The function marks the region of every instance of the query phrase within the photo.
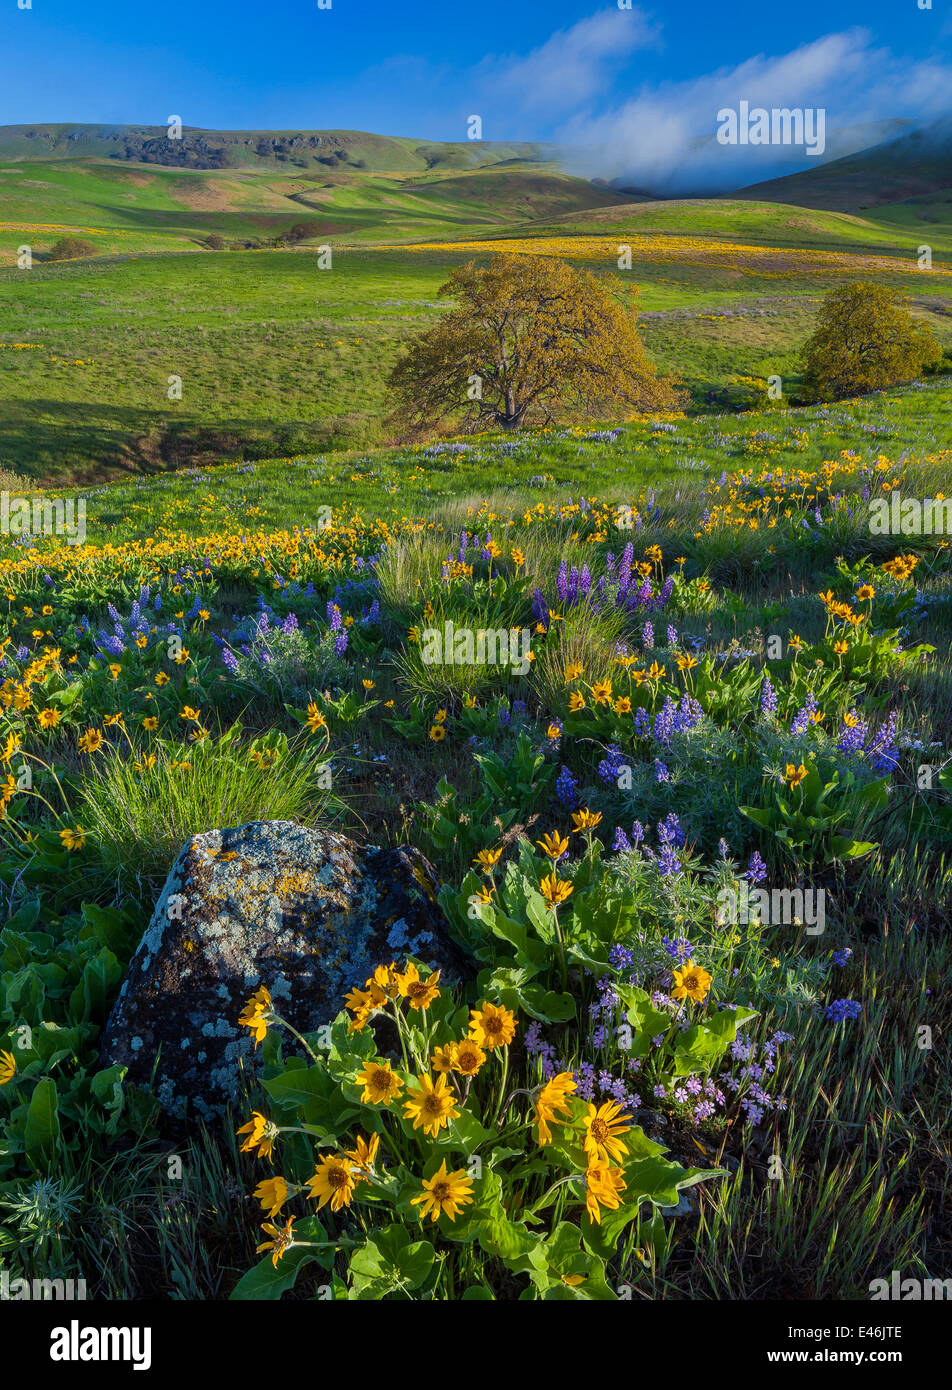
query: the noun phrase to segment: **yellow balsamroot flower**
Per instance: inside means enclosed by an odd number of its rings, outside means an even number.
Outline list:
[[[354,988],[345,997],[345,1005],[355,1016],[349,1027],[349,1032],[358,1032],[363,1030],[377,1007],[373,994],[368,991]]]
[[[876,592],[873,586],[869,584],[864,584],[858,588],[856,596],[857,600],[862,601],[871,601],[874,597]]]
[[[357,1182],[366,1180],[369,1173],[373,1170],[380,1144],[380,1137],[376,1134],[367,1139],[358,1134],[355,1140],[355,1147],[351,1150],[345,1150],[345,1157],[353,1164]]]
[[[38,717],[38,721],[41,728],[46,729],[51,729],[56,727],[60,720],[61,716],[61,711],[52,708],[48,708],[39,712]]]
[[[201,711],[190,706],[186,705],[181,712],[179,717],[187,722],[196,723],[200,720]]]
[[[570,712],[577,712],[586,707],[586,702],[583,695],[580,691],[576,690],[570,693],[568,707]]]
[[[466,694],[463,699],[464,707],[471,709],[475,708],[477,703],[475,697]]]
[[[849,643],[842,639],[837,641],[833,645],[833,650],[836,655],[844,655],[849,649]]]
[[[96,753],[102,746],[104,741],[104,737],[101,731],[97,729],[91,729],[81,736],[78,744],[80,751],[87,753]]]
[[[143,719],[143,729],[148,732],[155,732],[158,728],[159,719],[155,716],[150,716]]]
[[[678,669],[683,671],[692,669],[698,665],[698,659],[692,655],[683,655],[677,658],[677,665]]]
[[[447,710],[444,708],[440,708],[434,716],[433,722],[437,725],[444,725],[447,717]]]
[[[551,722],[547,729],[546,734],[547,738],[553,741],[560,739],[562,735],[562,731],[557,724]]]
[[[165,671],[159,671],[154,678],[154,682],[157,686],[161,687],[170,682],[170,676]]]
[[[289,1190],[288,1185],[283,1176],[277,1175],[275,1177],[263,1180],[255,1189],[253,1194],[269,1217],[277,1215],[287,1200]]]
[[[310,1198],[318,1200],[318,1211],[329,1203],[332,1212],[339,1212],[342,1207],[350,1205],[355,1191],[355,1179],[351,1162],[347,1158],[335,1154],[321,1160],[312,1176],[306,1180]]]
[[[438,984],[441,972],[438,970],[431,973],[426,980],[421,979],[416,965],[410,962],[404,972],[396,974],[400,994],[407,999],[409,1007],[416,1010],[426,1010],[439,996]]]
[[[11,732],[7,735],[2,752],[0,752],[0,761],[4,766],[8,766],[14,754],[19,750],[22,741],[19,735]]]
[[[187,663],[190,655],[189,649],[185,648],[182,648],[178,655],[174,658],[175,664],[183,665]]]
[[[565,1124],[571,1117],[571,1110],[567,1099],[576,1091],[577,1083],[570,1072],[561,1072],[541,1087],[535,1101],[535,1115],[534,1122],[537,1128],[538,1142],[541,1148],[552,1142],[552,1133],[549,1126],[553,1123]]]
[[[483,1000],[478,1009],[471,1009],[470,1035],[482,1048],[491,1049],[509,1044],[515,1036],[516,1028],[516,1017],[510,1010]]]
[[[81,850],[85,845],[85,834],[83,830],[77,827],[75,829],[67,828],[59,832],[59,836],[65,849],[69,852],[76,850]]]
[[[647,679],[654,681],[658,680],[666,674],[666,668],[653,661],[647,673]]]
[[[238,1019],[239,1026],[248,1028],[254,1038],[255,1050],[266,1035],[269,1027],[274,1018],[270,992],[262,985],[247,1002]]]
[[[791,787],[795,787],[802,783],[808,775],[808,768],[802,763],[797,766],[789,762],[785,767],[785,779]]]
[[[271,1223],[263,1223],[262,1230],[272,1238],[260,1244],[256,1250],[256,1254],[268,1250],[272,1251],[272,1263],[275,1268],[287,1250],[294,1245],[292,1226],[296,1218],[292,1216],[288,1218],[284,1227],[280,1228]]]
[[[413,1120],[413,1129],[422,1128],[431,1138],[436,1138],[442,1128],[448,1125],[450,1119],[458,1117],[460,1113],[454,1104],[454,1095],[449,1089],[446,1074],[440,1074],[435,1083],[427,1074],[419,1074],[419,1087],[408,1087],[408,1098],[404,1102],[404,1117]]]
[[[547,904],[548,910],[553,911],[570,896],[574,889],[572,884],[565,881],[558,880],[557,875],[554,873],[543,878],[540,887],[540,892]]]
[[[257,1149],[257,1156],[272,1160],[274,1142],[278,1134],[278,1127],[259,1112],[254,1111],[251,1120],[237,1130],[237,1135],[247,1135],[241,1146],[241,1152],[250,1152]]]
[[[370,993],[377,1004],[382,1005],[389,999],[395,999],[400,992],[399,973],[395,963],[391,961],[390,965],[378,965],[375,969],[373,974],[365,983],[365,987]]]
[[[589,1164],[586,1174],[586,1207],[590,1220],[597,1225],[601,1223],[601,1207],[615,1211],[621,1204],[621,1193],[627,1188],[622,1170],[600,1160],[595,1160]]]
[[[453,1069],[452,1056],[452,1043],[445,1046],[439,1046],[434,1049],[431,1059],[430,1066],[435,1074],[444,1074],[449,1072]]]
[[[387,1105],[397,1098],[403,1088],[403,1081],[392,1071],[389,1061],[379,1059],[365,1064],[354,1080],[363,1087],[360,1099],[362,1104]]]
[[[600,1159],[607,1162],[613,1159],[620,1163],[628,1152],[627,1146],[621,1141],[621,1135],[628,1133],[632,1125],[624,1122],[632,1120],[631,1114],[622,1114],[622,1105],[616,1101],[608,1101],[597,1107],[591,1103],[587,1103],[587,1111],[584,1122],[583,1148],[590,1161]]]
[[[327,722],[324,716],[319,710],[315,702],[309,701],[307,708],[307,717],[306,722],[307,726],[312,732],[316,732],[327,727]]]
[[[497,865],[503,853],[503,848],[501,847],[495,850],[480,850],[473,860],[473,863],[479,865],[483,872],[487,874],[491,872]]]
[[[678,1001],[689,999],[698,1004],[702,1003],[709,992],[712,980],[711,974],[690,960],[682,968],[674,969],[674,985],[671,991],[671,997]]]
[[[632,706],[630,697],[622,696],[615,699],[613,707],[616,713],[621,714],[630,714]]]
[[[442,741],[446,735],[446,729],[442,725],[434,724],[429,728],[429,738],[434,742]]]
[[[473,1202],[472,1183],[462,1168],[448,1173],[445,1158],[430,1180],[422,1179],[423,1193],[411,1199],[411,1204],[421,1206],[420,1217],[423,1221],[428,1214],[434,1223],[444,1214],[453,1222],[462,1206]]]
[[[593,813],[586,808],[572,814],[572,818],[575,831],[580,832],[595,828],[602,822],[602,814],[597,812]]]
[[[362,686],[365,691],[372,691],[375,687],[375,682],[367,678],[362,678],[361,683]]]
[[[570,684],[580,678],[583,673],[583,667],[581,663],[575,662],[569,664],[565,671],[564,679],[566,684]]]
[[[474,1038],[466,1038],[459,1042],[450,1045],[451,1065],[453,1070],[464,1076],[475,1076],[487,1060],[487,1054]]]
[[[12,1053],[6,1051],[0,1050],[0,1086],[8,1084],[13,1078],[16,1073],[17,1068],[15,1059]]]
[[[612,685],[610,681],[598,681],[591,687],[591,691],[593,700],[596,704],[606,704],[611,700],[612,694]]]
[[[117,663],[111,663],[108,668],[112,680],[116,681],[121,673],[122,667]]]
[[[569,848],[570,843],[568,837],[562,838],[557,830],[543,835],[541,839],[535,842],[543,849],[544,854],[552,860],[559,860]]]
[[[514,563],[518,567],[524,566],[526,562],[524,554],[522,550],[518,548],[514,548],[511,553],[511,557]]]

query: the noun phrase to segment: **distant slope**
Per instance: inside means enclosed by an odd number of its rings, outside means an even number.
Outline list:
[[[869,149],[800,173],[751,185],[739,191],[737,198],[775,201],[807,207],[849,212],[882,207],[924,197],[952,189],[952,117],[947,117],[930,126],[881,143]]]
[[[410,172],[373,171],[341,165],[305,170],[289,167],[201,170],[86,156],[61,159],[0,159],[0,231],[19,235],[0,237],[0,264],[12,262],[17,245],[27,241],[41,257],[64,232],[82,235],[100,255],[204,248],[210,245],[266,246],[283,237],[302,243],[341,238],[351,241],[413,241],[424,237],[455,238],[524,224],[527,220],[627,204],[625,195],[545,167],[508,160],[496,166],[465,172],[430,167]]]
[[[463,142],[445,143],[384,136],[358,131],[320,130],[314,131],[210,130],[184,126],[181,139],[171,139],[166,126],[41,124],[0,126],[0,160],[100,158],[173,167],[211,170],[356,168],[382,172],[469,169],[516,161],[531,164],[553,160],[555,148],[529,143]]]
[[[917,231],[850,214],[765,201],[756,202],[739,197],[630,202],[624,206],[609,206],[568,213],[556,219],[539,219],[526,225],[523,235],[617,236],[620,240],[659,233],[767,246],[798,247],[835,250],[881,251],[891,255],[906,245],[912,250],[920,239]]]

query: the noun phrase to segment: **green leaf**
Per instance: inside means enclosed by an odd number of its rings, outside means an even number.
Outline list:
[[[56,1084],[51,1078],[45,1078],[36,1084],[30,1102],[26,1120],[24,1139],[25,1152],[28,1162],[37,1169],[51,1158],[59,1142],[60,1130]]]

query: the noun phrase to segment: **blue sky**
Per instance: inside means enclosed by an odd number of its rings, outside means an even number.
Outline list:
[[[745,98],[768,105],[825,106],[834,127],[900,117],[922,122],[949,108],[952,83],[950,0],[931,0],[932,9],[920,11],[916,1],[803,0],[792,6],[733,0],[726,7],[707,0],[648,0],[625,11],[615,1],[541,0],[333,0],[329,11],[312,0],[161,0],[147,6],[127,0],[32,0],[32,10],[4,0],[0,12],[0,124],[63,121],[162,124],[174,113],[190,126],[263,128],[349,128],[436,139],[465,139],[467,115],[481,115],[484,139],[551,139],[605,150],[604,173],[627,161],[636,177],[651,148],[670,164],[689,152],[693,138],[713,134],[718,108]]]
[[[493,92],[499,76],[563,33],[610,8],[568,0],[391,0],[332,0],[332,10],[320,11],[315,0],[164,0],[145,6],[125,0],[33,0],[33,10],[18,10],[14,0],[5,0],[0,11],[0,122],[85,121],[161,123],[174,111],[195,125],[264,128],[360,128],[432,138],[461,138],[463,118],[482,105],[486,137],[541,139],[558,134],[568,119],[622,105],[644,85],[690,82],[760,55],[775,60],[819,39],[865,29],[873,50],[887,49],[899,65],[941,61],[950,48],[949,0],[933,0],[932,11],[918,11],[915,0],[868,3],[803,0],[792,6],[747,0],[716,6],[708,0],[668,0],[625,13],[612,6],[620,38],[615,50],[591,55],[600,79],[596,91],[564,92],[579,99],[573,112],[554,90],[524,110],[517,93]],[[906,109],[882,111],[881,116],[917,115],[915,94],[908,93]],[[633,30],[644,35],[644,45],[625,47]]]

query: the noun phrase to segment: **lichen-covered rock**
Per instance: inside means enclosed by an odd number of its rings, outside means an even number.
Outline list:
[[[103,1065],[122,1064],[128,1068],[127,1079],[148,1086],[156,1063],[154,1090],[167,1113],[178,1118],[194,1113],[209,1119],[240,1095],[240,1074],[254,1050],[249,1034],[236,1023],[245,1000],[263,983],[270,991],[277,1009],[299,1032],[313,1031],[337,1015],[349,990],[364,983],[376,964],[410,954],[443,970],[445,978],[458,977],[465,968],[435,901],[438,883],[430,863],[415,849],[362,847],[344,835],[280,822],[256,822],[193,836],[178,856],[130,966],[105,1031],[101,1050]]]

